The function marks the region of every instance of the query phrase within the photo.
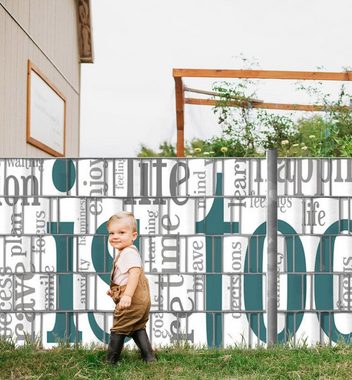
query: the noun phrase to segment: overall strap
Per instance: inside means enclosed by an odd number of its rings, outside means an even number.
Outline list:
[[[111,272],[110,277],[111,282],[113,281],[115,269],[116,268],[116,264],[118,260],[119,259],[122,252],[121,250],[115,257],[115,260],[114,258]]]

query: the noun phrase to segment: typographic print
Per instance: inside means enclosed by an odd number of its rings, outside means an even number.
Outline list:
[[[39,337],[47,348],[62,341],[89,343],[107,343],[112,322],[113,301],[105,294],[109,284],[109,275],[115,253],[108,244],[106,222],[113,213],[122,210],[133,211],[138,221],[139,236],[137,241],[151,289],[152,307],[147,329],[154,345],[166,345],[181,341],[196,345],[227,346],[238,344],[253,346],[266,344],[266,161],[262,159],[4,159],[0,160],[0,336],[15,338],[19,344],[31,337]],[[352,159],[279,159],[278,167],[278,342],[286,341],[315,343],[350,341],[352,330],[352,255],[351,232]]]

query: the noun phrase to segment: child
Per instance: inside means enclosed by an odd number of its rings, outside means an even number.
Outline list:
[[[111,273],[111,284],[107,294],[112,297],[116,305],[114,312],[113,325],[111,329],[110,342],[108,347],[107,360],[110,364],[115,364],[118,360],[123,347],[124,341],[126,336],[131,336],[141,352],[142,357],[145,362],[150,362],[156,360],[145,329],[146,324],[148,320],[151,302],[148,281],[143,271],[141,260],[138,249],[132,244],[137,237],[137,225],[136,220],[133,214],[129,212],[119,212],[108,220],[107,227],[109,234],[109,242],[117,251],[113,266]]]

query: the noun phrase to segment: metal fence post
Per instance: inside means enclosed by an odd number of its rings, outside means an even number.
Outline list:
[[[277,280],[278,282],[277,273],[277,149],[271,149],[266,152],[267,166],[267,342],[268,346],[277,343]]]

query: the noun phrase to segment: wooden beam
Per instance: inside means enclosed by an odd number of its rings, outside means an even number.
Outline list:
[[[175,89],[176,111],[176,116],[177,134],[177,138],[176,153],[177,157],[184,157],[184,90],[182,80],[182,78],[175,78]]]
[[[173,69],[173,78],[192,77],[222,78],[242,78],[265,79],[278,79],[301,80],[322,80],[345,81],[352,81],[352,71],[340,72],[318,72],[296,71],[283,71],[261,70],[226,70],[218,69],[220,70],[210,69],[177,69]]]
[[[295,104],[273,103],[262,103],[251,103],[251,107],[254,108],[266,109],[281,110],[304,111],[324,111],[329,107],[322,105],[311,105]],[[221,104],[222,102],[218,100],[210,99],[185,98],[185,104],[215,106]],[[228,101],[227,105],[231,107],[239,107],[249,105],[245,102],[240,103],[235,101]],[[339,107],[342,109],[352,109],[351,107],[346,106],[344,107]]]
[[[199,89],[195,89],[184,86],[184,92],[199,93],[199,94],[210,95],[220,97],[224,94],[220,92],[201,90]],[[263,100],[258,99],[254,98],[246,98],[252,103],[263,103]],[[230,98],[234,99],[238,99],[240,97],[238,96],[231,96],[230,94]]]

